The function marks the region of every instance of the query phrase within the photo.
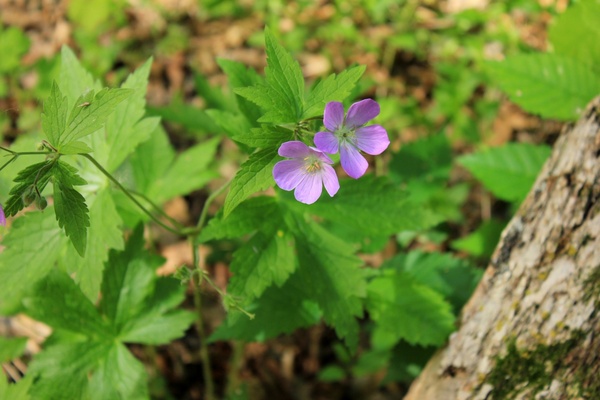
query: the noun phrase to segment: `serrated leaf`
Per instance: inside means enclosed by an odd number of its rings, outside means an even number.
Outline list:
[[[109,172],[114,171],[137,146],[148,139],[161,121],[157,118],[144,118],[146,101],[145,100],[149,75],[152,62],[151,57],[140,67],[125,80],[120,89],[130,89],[132,94],[115,107],[114,112],[108,116],[106,123],[106,140],[109,151],[104,166]]]
[[[258,297],[269,287],[273,285],[280,287],[296,269],[294,239],[289,233],[277,228],[276,230],[256,233],[252,238],[235,252],[230,267],[233,274],[228,286],[228,292],[243,299],[244,303]]]
[[[202,187],[217,175],[213,172],[206,169],[214,159],[217,147],[220,142],[219,138],[215,138],[192,147],[180,154],[164,173],[159,178],[154,180],[148,190],[146,194],[156,202],[161,203],[179,195],[187,194]]]
[[[304,289],[297,286],[297,282],[288,280],[281,288],[274,286],[269,287],[260,298],[253,303],[243,308],[248,311],[255,314],[255,318],[251,319],[240,313],[230,312],[224,322],[210,336],[209,341],[227,340],[234,339],[251,342],[256,341],[264,341],[282,334],[292,333],[297,328],[306,327],[316,324],[322,316],[319,307],[312,301],[306,299]]]
[[[43,351],[37,354],[29,367],[28,373],[39,378],[31,390],[33,398],[48,399],[82,399],[87,397],[89,379],[100,363],[114,344],[108,342],[82,341],[76,342],[71,341],[46,345]]]
[[[233,137],[234,140],[254,148],[279,147],[284,142],[293,140],[293,133],[291,130],[274,126],[263,125],[261,128],[256,128],[248,130],[237,136]]]
[[[543,117],[564,120],[575,120],[585,108],[588,102],[600,92],[600,77],[592,72],[589,66],[575,60],[555,54],[523,54],[510,57],[500,62],[486,62],[485,68],[492,78],[509,97],[513,101],[529,112],[538,114]]]
[[[0,312],[5,315],[14,312],[15,307],[19,304],[24,294],[39,280],[43,278],[49,272],[60,255],[63,245],[66,241],[61,229],[56,224],[52,207],[48,207],[44,212],[29,213],[15,220],[8,234],[4,237],[3,244],[6,248],[0,254]]]
[[[390,275],[385,275],[374,279],[368,284],[366,306],[372,319],[376,324],[375,330],[394,335],[397,340],[403,339],[412,344],[429,345],[442,345],[454,328],[454,317],[450,304],[444,301],[442,295],[427,287],[417,283],[407,274],[398,273]]]
[[[600,73],[600,49],[597,45],[600,41],[600,26],[598,18],[600,14],[600,4],[595,0],[584,0],[571,5],[564,13],[556,17],[555,21],[550,27],[548,33],[548,38],[554,49],[557,54],[567,56],[586,64],[590,66]]]
[[[51,326],[56,329],[82,334],[86,336],[101,339],[112,339],[112,333],[109,327],[101,317],[93,305],[85,296],[69,276],[64,273],[53,270],[37,283],[32,293],[23,300],[26,312],[30,316]]]
[[[234,138],[247,132],[255,125],[250,123],[245,116],[236,111],[236,112],[225,111],[221,110],[210,109],[205,112],[223,132],[229,137]]]
[[[116,106],[132,94],[132,89],[112,89],[104,88],[94,96],[93,90],[79,97],[70,112],[65,131],[59,137],[59,143],[54,146],[60,150],[61,147],[89,135],[104,126],[109,115],[115,110]]]
[[[509,201],[519,201],[523,200],[531,188],[551,150],[548,146],[522,143],[509,143],[501,147],[492,148],[476,153],[466,155],[459,158],[458,162],[467,169],[489,190],[498,198]]]
[[[42,128],[48,139],[49,143],[54,145],[58,145],[60,136],[64,131],[66,127],[66,123],[68,108],[67,103],[67,97],[63,95],[55,81],[53,81],[50,96],[44,103],[44,110],[42,116]]]
[[[318,82],[310,92],[308,96],[304,107],[304,111],[301,119],[306,119],[321,115],[323,115],[325,106],[328,102],[335,101],[342,102],[350,95],[356,84],[365,71],[366,66],[355,66],[344,71],[338,74],[331,74],[326,78]]]
[[[13,216],[25,207],[23,196],[28,194],[37,198],[37,193],[42,193],[51,177],[55,166],[55,160],[49,160],[31,165],[20,171],[13,181],[17,183],[9,192],[10,196],[4,206],[4,212],[6,217]]]
[[[263,82],[263,79],[257,74],[255,70],[248,68],[243,63],[225,59],[217,59],[217,62],[227,76],[229,82],[229,86],[233,89],[244,87],[257,85]],[[236,96],[238,107],[249,123],[253,126],[257,125],[257,121],[261,115],[260,109],[250,101],[238,96]]]
[[[205,242],[211,240],[226,238],[235,238],[244,236],[255,231],[265,224],[271,225],[271,221],[275,218],[279,212],[277,203],[273,197],[260,196],[245,200],[239,206],[235,208],[227,218],[223,218],[223,212],[221,211],[210,220],[208,224],[202,231],[199,237],[199,242]]]
[[[83,68],[79,61],[71,49],[63,44],[61,50],[61,63],[59,84],[62,92],[68,99],[69,109],[81,103],[75,104],[77,99],[84,93],[101,90],[100,82],[95,80],[89,72]]]
[[[90,225],[89,218],[89,211],[84,198],[78,191],[73,188],[74,185],[83,185],[88,183],[80,177],[74,168],[62,162],[58,161],[53,168],[54,206],[57,220],[60,226],[65,232],[73,244],[78,253],[83,257],[85,253],[87,242],[87,229]]]
[[[61,154],[69,155],[76,154],[86,153],[90,153],[94,151],[90,146],[82,141],[75,141],[67,144],[61,147],[60,150]]]
[[[289,213],[286,217],[287,225],[295,237],[297,254],[299,265],[298,271],[290,278],[298,281],[297,285],[305,289],[306,299],[316,302],[323,312],[323,317],[327,324],[333,327],[338,335],[344,339],[350,349],[355,349],[358,342],[358,324],[355,318],[362,316],[362,300],[366,294],[366,284],[364,272],[359,268],[363,262],[353,254],[355,250],[348,244],[334,236],[314,222],[304,220],[303,216],[295,213]]]
[[[366,176],[358,180],[348,180],[344,182],[335,197],[324,196],[317,202],[309,206],[298,204],[294,206],[335,222],[342,223],[366,235],[379,235],[391,234],[406,230],[421,230],[432,226],[439,222],[440,218],[421,206],[411,202],[407,192],[392,184],[384,178],[375,178],[371,176]]]
[[[278,159],[277,148],[273,147],[260,150],[252,154],[246,162],[242,164],[233,181],[232,181],[230,190],[224,204],[224,216],[226,217],[244,200],[254,193],[264,190],[274,185],[274,179],[272,175],[272,170]]]
[[[177,99],[167,106],[163,107],[148,107],[149,115],[158,116],[165,120],[182,126],[188,130],[197,133],[217,133],[221,131],[218,124],[217,125],[206,111],[184,103],[181,99]],[[201,135],[195,134],[199,137]]]
[[[271,31],[267,28],[265,31],[265,41],[267,57],[267,66],[265,70],[266,83],[285,98],[285,103],[291,113],[297,118],[301,115],[303,106],[302,101],[304,97],[304,78],[300,67],[297,61],[287,52],[285,48],[278,43]],[[279,121],[282,122],[296,122],[294,121]],[[283,107],[282,103],[279,107]]]
[[[90,197],[90,226],[88,230],[88,238],[86,251],[84,257],[80,256],[73,246],[68,246],[63,260],[65,268],[69,273],[74,275],[75,280],[84,294],[93,302],[97,301],[104,269],[104,264],[108,257],[108,249],[122,250],[124,246],[123,234],[120,228],[122,221],[117,211],[110,190],[100,190],[97,195]]]
[[[195,318],[190,312],[179,310],[171,310],[184,300],[185,288],[172,278],[157,278],[155,271],[163,262],[161,258],[150,254],[144,249],[143,226],[139,225],[136,229],[122,252],[111,251],[102,283],[102,299],[100,303],[100,309],[112,321],[121,341],[151,344],[161,344],[182,336],[184,331]]]
[[[175,159],[175,153],[163,128],[159,126],[147,141],[138,146],[134,152],[129,158],[137,190],[145,194],[149,193],[156,180],[160,179]]]
[[[120,344],[113,344],[94,372],[89,382],[88,395],[91,400],[104,400],[123,399],[140,400],[149,398],[147,381],[148,377],[144,365],[132,355],[124,345]]]
[[[247,87],[234,89],[234,93],[239,95],[257,105],[263,110],[263,115],[257,121],[261,123],[294,123],[298,121],[299,117],[296,113],[294,106],[286,96],[268,85],[259,85],[257,86]]]
[[[381,270],[394,269],[400,273],[407,274],[418,283],[427,286],[440,294],[453,305],[455,315],[459,312],[474,291],[484,271],[475,267],[465,260],[456,258],[447,253],[428,253],[414,250],[406,254],[400,254],[388,260],[382,265]]]

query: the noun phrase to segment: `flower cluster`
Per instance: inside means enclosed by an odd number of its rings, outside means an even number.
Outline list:
[[[315,147],[308,146],[301,141],[294,141],[283,143],[279,150],[279,155],[289,158],[276,164],[273,170],[273,176],[278,186],[285,191],[294,190],[295,198],[302,203],[312,204],[320,197],[323,184],[330,196],[334,196],[339,188],[339,182],[336,174],[332,166],[333,162],[325,153],[332,154],[340,153],[340,163],[345,172],[351,177],[357,179],[364,175],[368,167],[368,163],[360,151],[373,155],[379,155],[387,148],[390,142],[386,131],[381,125],[373,125],[365,126],[367,122],[376,117],[381,112],[378,103],[371,99],[366,99],[353,104],[345,116],[343,104],[339,102],[330,102],[325,106],[323,123],[327,131],[316,132],[314,139]]]

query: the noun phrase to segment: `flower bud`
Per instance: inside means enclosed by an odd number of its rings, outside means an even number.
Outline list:
[[[37,195],[33,186],[31,186],[24,192],[22,196],[22,200],[25,206],[29,206],[32,203],[37,199]]]
[[[46,198],[43,196],[36,198],[35,203],[36,207],[40,210],[44,210],[47,206],[48,204]]]

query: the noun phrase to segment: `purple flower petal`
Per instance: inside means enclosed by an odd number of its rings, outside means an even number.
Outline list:
[[[321,195],[323,186],[322,179],[320,174],[306,174],[303,179],[298,185],[294,193],[296,200],[306,204],[311,204],[315,202]]]
[[[359,152],[355,147],[347,143],[343,143],[340,147],[340,159],[342,167],[347,174],[351,177],[357,179],[361,177],[366,172],[368,165],[366,160]]]
[[[323,170],[321,175],[323,183],[328,194],[332,197],[336,194],[340,187],[339,181],[334,168],[329,165],[323,165]]]
[[[339,150],[339,141],[333,133],[329,132],[317,132],[314,138],[314,142],[317,148],[322,151],[331,154],[336,154]]]
[[[291,158],[304,158],[310,154],[309,146],[300,141],[290,141],[282,144],[277,152],[281,156]]]
[[[276,163],[273,169],[273,176],[277,184],[281,189],[289,191],[297,187],[305,176],[306,175],[305,164],[302,160],[286,160]]]
[[[324,113],[324,117],[323,122],[326,128],[331,131],[335,131],[343,124],[344,118],[344,108],[342,102],[329,102],[325,107]]]
[[[350,128],[358,127],[364,125],[369,121],[377,116],[380,112],[380,108],[377,102],[371,99],[366,99],[352,104],[347,113],[345,125]]]
[[[372,125],[359,128],[355,131],[356,136],[355,137],[356,144],[359,149],[371,155],[379,155],[389,146],[390,142],[386,131],[381,125]]]
[[[1,205],[0,206],[0,225],[5,226],[6,226],[6,219],[4,211]]]

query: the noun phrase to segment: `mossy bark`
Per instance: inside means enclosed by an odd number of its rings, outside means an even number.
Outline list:
[[[596,98],[576,124],[565,127],[551,155],[528,196],[505,230],[481,282],[462,312],[460,328],[451,338],[447,346],[435,355],[412,386],[405,400],[504,399],[600,399],[600,236],[600,98]]]

